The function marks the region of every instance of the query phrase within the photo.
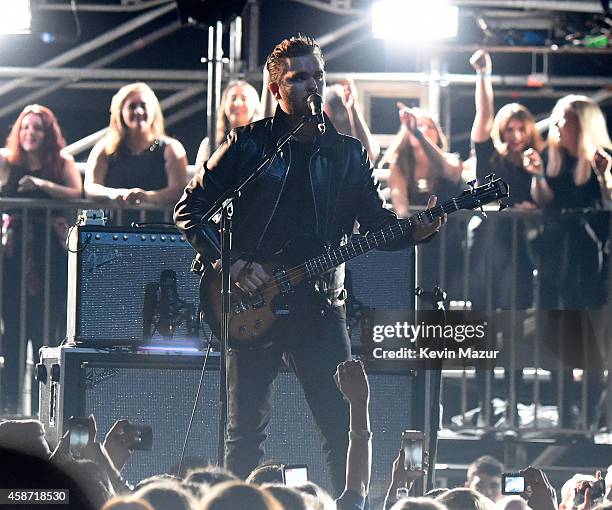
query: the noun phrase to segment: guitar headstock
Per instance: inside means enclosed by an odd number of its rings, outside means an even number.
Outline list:
[[[484,182],[478,186],[475,180],[468,183],[469,188],[463,191],[454,201],[458,208],[467,210],[480,209],[482,210],[482,206],[509,196],[509,187],[507,183],[500,178],[495,178],[495,174],[491,174],[486,177]],[[500,210],[505,207],[500,201]]]

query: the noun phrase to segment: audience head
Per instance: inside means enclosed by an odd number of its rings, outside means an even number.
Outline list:
[[[249,124],[259,118],[259,108],[260,104],[259,95],[255,88],[247,82],[243,80],[236,80],[228,83],[222,94],[217,115],[216,138],[216,144],[220,146],[231,129]]]
[[[450,510],[494,510],[495,505],[493,501],[479,492],[469,488],[455,488],[444,493],[436,498],[437,501],[445,505]]]
[[[417,163],[415,152],[410,142],[410,139],[405,136],[405,130],[401,129],[391,142],[383,157],[382,164],[387,163],[393,165],[399,165],[406,172],[415,167]],[[410,112],[415,116],[416,124],[416,128],[434,144],[444,151],[448,151],[448,141],[440,125],[428,110],[421,108],[416,107],[410,108]]]
[[[134,491],[136,491],[151,484],[159,482],[171,481],[175,481],[180,483],[182,480],[181,478],[175,475],[169,474],[163,473],[165,474],[154,475],[143,479],[138,482],[134,488]]]
[[[163,510],[167,509],[180,510],[189,510],[195,507],[196,500],[192,494],[177,481],[168,480],[150,483],[134,492],[134,497],[146,501],[156,510]]]
[[[447,510],[444,504],[429,497],[407,497],[401,499],[392,506],[390,510]]]
[[[66,144],[57,120],[53,112],[45,106],[34,104],[24,108],[13,125],[5,143],[6,148],[10,150],[9,163],[24,166],[26,162],[26,156],[31,153],[39,155],[45,167],[56,173],[58,178],[64,163],[61,157],[60,152]]]
[[[450,490],[449,488],[439,487],[440,488],[436,488],[432,489],[425,494],[425,497],[436,498],[441,495],[449,491]]]
[[[485,455],[478,458],[468,466],[467,474],[467,478],[465,486],[478,492],[489,498],[495,502],[502,498],[501,487],[501,476],[504,470],[503,464],[495,458],[489,455]]]
[[[538,151],[542,150],[544,144],[536,126],[534,118],[527,108],[517,103],[511,103],[503,106],[496,115],[492,126],[491,137],[499,153],[504,156],[508,156],[514,154],[521,154],[527,149],[532,148]]]
[[[129,133],[133,133],[146,136],[152,140],[163,137],[165,133],[163,116],[159,102],[153,90],[145,83],[139,82],[129,84],[121,88],[112,98],[110,109],[110,122],[106,136],[106,153],[110,155],[116,152]]]
[[[559,504],[559,510],[570,510],[576,508],[575,501],[575,489],[578,483],[582,481],[595,482],[595,477],[591,475],[578,473],[565,482],[561,488],[561,501]]]
[[[351,128],[348,113],[343,102],[344,89],[343,85],[337,83],[332,85],[328,85],[325,90],[324,98],[324,110],[327,115],[338,132],[346,134],[351,134]]]
[[[515,496],[506,496],[497,501],[495,505],[496,510],[530,510],[526,500],[516,494]]]
[[[45,459],[9,449],[0,448],[0,464],[3,468],[0,478],[0,489],[10,489],[19,488],[24,490],[33,489],[56,489],[61,488],[69,490],[69,504],[60,506],[66,510],[74,509],[83,510],[93,510],[98,508],[88,496],[84,489],[68,474],[58,466]]]
[[[305,494],[309,495],[314,496],[319,503],[319,507],[324,510],[335,510],[336,504],[334,500],[328,492],[324,489],[318,485],[311,481],[307,481],[293,486],[293,488]]]
[[[206,484],[211,487],[220,483],[239,479],[227,469],[217,466],[209,465],[209,466],[193,469],[188,472],[185,478],[185,482],[192,483]]]
[[[223,482],[212,488],[202,499],[198,510],[234,510],[238,508],[243,508],[251,510],[283,510],[281,503],[268,492],[262,490],[256,486],[239,481]]]
[[[299,510],[311,510],[317,507],[317,502],[315,497],[299,491],[292,487],[281,484],[264,484],[260,487],[264,492],[268,492],[282,505],[284,509]]]
[[[448,151],[448,141],[441,127],[432,114],[428,110],[421,108],[411,108],[410,111],[416,116],[416,126],[418,130],[436,145],[444,151]]]
[[[604,115],[597,103],[588,97],[580,95],[568,95],[558,100],[551,114],[548,139],[550,148],[557,150],[561,149],[573,155],[590,161],[597,150],[602,147],[610,148],[611,144]]]
[[[107,502],[100,510],[155,510],[150,504],[142,500],[136,499],[131,495],[129,496],[119,496],[112,499]]]
[[[257,484],[270,483],[283,483],[283,465],[279,463],[269,462],[270,463],[265,463],[255,468],[246,479],[247,483]]]
[[[48,460],[51,454],[48,444],[44,436],[44,428],[41,422],[36,420],[8,420],[0,423],[0,447],[20,451],[26,454]]]

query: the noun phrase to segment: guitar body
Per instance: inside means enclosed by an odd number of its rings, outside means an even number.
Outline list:
[[[293,309],[303,305],[309,291],[305,284],[308,279],[305,271],[300,266],[303,262],[324,251],[322,242],[315,235],[305,235],[294,239],[268,261],[259,262],[267,273],[273,277],[255,294],[249,295],[240,290],[237,286],[232,285],[229,325],[229,347],[236,349],[254,349],[264,347],[271,344],[275,335],[287,322]],[[222,309],[222,280],[220,271],[210,267],[202,275],[200,286],[200,298],[204,318],[217,338],[221,337]]]

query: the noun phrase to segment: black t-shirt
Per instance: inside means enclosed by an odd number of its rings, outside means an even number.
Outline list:
[[[533,202],[530,191],[532,176],[520,166],[515,164],[506,158],[500,155],[495,148],[491,137],[483,142],[475,142],[474,146],[476,157],[476,173],[478,182],[482,182],[487,175],[493,173],[498,177],[502,179],[509,185],[510,195],[505,201],[508,205],[513,205],[524,201]]]
[[[574,169],[578,162],[577,158],[565,153],[562,165],[558,175],[554,177],[546,175],[546,180],[554,195],[552,202],[546,207],[550,209],[574,208],[578,209],[587,208],[596,208],[601,205],[602,198],[600,185],[595,172],[591,170],[589,179],[584,184],[579,186],[574,183]],[[547,154],[544,154],[544,160],[546,161]]]
[[[265,234],[258,252],[262,255],[267,256],[271,255],[283,247],[286,243],[300,234],[316,232],[316,222],[309,166],[310,159],[314,151],[314,146],[291,141],[290,150],[291,158],[287,176],[276,210]]]

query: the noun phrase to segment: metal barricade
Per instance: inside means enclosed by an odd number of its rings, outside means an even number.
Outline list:
[[[0,198],[0,209],[3,213],[2,240],[0,252],[0,307],[2,314],[2,354],[4,358],[3,372],[7,371],[3,381],[10,389],[2,387],[3,394],[8,393],[12,395],[10,402],[2,401],[11,413],[30,414],[29,398],[24,398],[24,387],[35,387],[30,379],[32,370],[27,371],[27,348],[29,340],[34,348],[34,359],[38,359],[38,347],[58,344],[65,338],[65,302],[65,281],[58,284],[57,280],[67,273],[67,251],[62,246],[69,227],[75,224],[78,211],[86,209],[102,209],[107,210],[115,225],[121,225],[128,214],[132,220],[144,223],[152,216],[155,223],[165,222],[172,223],[172,207],[142,206],[136,210],[120,209],[106,202],[83,200],[62,201]]]
[[[448,395],[455,396],[445,401],[445,415],[454,414],[455,420],[446,420],[444,426],[454,431],[475,433],[498,432],[545,437],[556,433],[590,435],[610,433],[612,400],[610,369],[612,357],[612,325],[610,321],[609,280],[606,245],[610,229],[610,213],[606,211],[563,211],[556,214],[533,211],[506,210],[489,212],[483,223],[474,230],[474,224],[480,222],[480,214],[467,212],[455,215],[441,231],[440,240],[430,251],[420,250],[421,264],[435,260],[437,267],[429,272],[437,275],[440,286],[447,291],[453,307],[483,313],[504,326],[490,333],[506,346],[507,358],[493,370],[457,369],[443,371],[446,386],[457,386]],[[505,409],[491,405],[494,396]],[[460,235],[452,232],[452,224],[459,225]],[[459,258],[456,264],[449,266],[448,259]],[[553,244],[560,239],[560,247]],[[551,275],[551,268],[559,270]],[[526,272],[526,263],[532,264]]]
[[[468,367],[462,370],[444,370],[444,382],[447,387],[455,386],[458,398],[443,403],[447,417],[455,400],[459,403],[453,411],[459,417],[452,422],[446,421],[444,426],[457,431],[468,429],[541,433],[568,432],[593,434],[592,419],[593,399],[600,398],[597,409],[607,410],[607,426],[610,431],[612,391],[608,372],[612,358],[609,298],[598,305],[578,309],[544,309],[540,304],[542,267],[547,263],[545,248],[535,255],[529,283],[530,299],[523,288],[525,246],[531,247],[551,223],[552,217],[541,212],[507,210],[501,213],[491,211],[480,227],[485,229],[479,234],[474,230],[481,213],[461,212],[453,216],[436,239],[420,251],[424,285],[438,284],[449,292],[449,298],[464,308],[479,309],[491,316],[503,316],[504,330],[496,332],[510,348],[508,360],[494,370],[478,371]],[[29,339],[35,347],[58,344],[64,337],[55,335],[58,317],[52,317],[54,306],[54,244],[57,240],[57,218],[64,217],[68,225],[75,224],[78,210],[103,208],[111,212],[116,225],[122,224],[127,211],[108,204],[86,200],[65,201],[14,199],[0,199],[0,210],[20,218],[19,247],[8,253],[9,224],[5,221],[3,228],[3,242],[0,251],[0,310],[18,310],[19,323],[14,338],[8,338],[6,324],[11,318],[4,317],[3,355],[7,345],[18,346],[18,395],[22,394],[23,381],[26,374],[26,347]],[[600,360],[599,365],[578,363],[574,366],[561,356],[553,367],[549,361],[551,336],[572,333],[565,328],[567,324],[587,329],[596,342],[582,347],[590,350],[589,356]],[[488,403],[498,394],[503,394],[508,411],[499,423],[494,422],[493,409],[485,404],[478,420],[470,420],[470,410],[477,402]],[[147,206],[136,209],[136,220],[144,223],[154,214],[154,221],[171,222],[172,208]],[[609,212],[565,212],[554,219],[562,225],[564,221],[584,224],[585,215],[600,215],[609,229]],[[32,283],[27,278],[33,262],[41,265],[42,282],[37,297],[32,295]],[[568,406],[581,414],[571,422],[560,424],[561,419],[551,420],[550,416],[555,407],[558,418],[568,413]],[[527,400],[531,418],[529,425],[517,413],[519,400]],[[31,339],[32,324],[40,321],[41,338]],[[27,269],[16,275],[6,271],[14,267]],[[41,232],[44,238],[32,243],[32,234]],[[5,300],[17,297],[19,302],[7,307]],[[31,306],[34,297],[41,303],[39,310]],[[607,400],[603,396],[603,381],[607,381]],[[529,394],[518,389],[527,384],[531,386]],[[506,381],[504,391],[499,392],[500,381]],[[570,338],[559,346],[566,348]],[[32,246],[39,248],[36,253],[31,253]],[[13,361],[5,359],[5,367]],[[40,310],[40,317],[31,315]],[[578,386],[578,396],[572,396]],[[13,260],[17,253],[20,261]],[[594,395],[593,388],[600,388]]]

